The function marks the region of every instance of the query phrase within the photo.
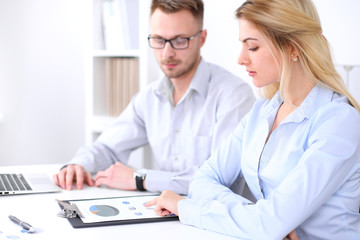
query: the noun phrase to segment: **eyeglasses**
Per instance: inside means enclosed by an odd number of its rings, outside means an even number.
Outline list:
[[[189,47],[189,41],[193,39],[199,35],[202,31],[202,30],[191,37],[178,37],[170,39],[166,39],[159,37],[151,37],[151,35],[148,36],[148,40],[149,44],[150,47],[156,49],[163,49],[165,46],[166,42],[169,42],[172,48],[175,49],[185,49]]]

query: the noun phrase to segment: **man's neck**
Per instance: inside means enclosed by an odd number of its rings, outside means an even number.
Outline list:
[[[182,80],[176,79],[177,80],[171,79],[174,88],[173,93],[173,100],[175,107],[177,104],[181,99],[184,95],[188,89],[192,78],[187,78],[189,79],[180,79]]]
[[[180,101],[187,91],[194,76],[199,64],[200,60],[199,58],[199,60],[195,67],[189,72],[185,74],[178,78],[171,78],[170,80],[174,88],[173,93],[173,101],[175,107],[178,103]]]

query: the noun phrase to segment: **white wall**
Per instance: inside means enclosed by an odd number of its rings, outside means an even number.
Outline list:
[[[335,62],[339,73],[346,82],[346,72],[342,65],[358,65],[349,72],[349,90],[354,95],[358,102],[360,102],[360,13],[359,15],[360,7],[360,0],[344,0],[340,1],[330,0],[314,0],[315,5],[317,6],[323,28],[323,34],[328,40],[332,48]]]
[[[202,50],[202,55],[206,61],[212,62],[224,67],[245,80],[251,85],[251,80],[248,76],[245,70],[241,66],[237,64],[237,60],[240,49],[240,43],[238,40],[238,23],[234,15],[235,10],[245,1],[231,0],[223,1],[219,5],[219,1],[209,0],[203,0],[205,5],[204,28],[207,29],[208,35],[206,42]]]
[[[28,1],[12,0],[0,2],[0,114],[3,114],[3,120],[0,124],[0,165],[25,164],[30,164],[52,162],[63,162],[69,160],[79,146],[84,142],[84,81],[83,60],[84,56],[83,47],[84,42],[83,23],[83,0],[74,1],[70,0],[34,0]]]
[[[360,0],[344,0],[340,1],[330,0],[313,0],[318,9],[323,28],[323,32],[329,41],[334,51],[335,62],[338,64],[347,64],[348,60],[358,65],[349,73],[350,79],[350,90],[359,102],[360,100],[360,13]],[[208,0],[204,0],[205,6],[205,19],[204,26],[208,31],[208,36],[207,41],[202,50],[202,54],[206,60],[216,63],[226,68],[251,84],[251,79],[245,71],[245,69],[237,64],[237,59],[239,52],[238,30],[237,21],[234,16],[235,10],[245,1],[233,0],[220,1]],[[337,68],[342,77],[346,79],[346,73],[343,68],[339,66]]]
[[[84,142],[85,91],[84,86],[85,77],[84,68],[84,46],[89,43],[86,37],[86,27],[90,26],[86,15],[89,0],[29,0],[25,1],[17,0],[6,1],[2,0],[0,5],[0,165],[21,164],[30,164],[52,162],[67,162]],[[208,38],[202,52],[205,59],[223,66],[251,83],[251,80],[237,63],[239,48],[237,22],[233,16],[235,10],[243,1],[233,0],[220,1],[210,0],[205,0],[205,26],[208,30]],[[358,61],[360,42],[359,32],[360,26],[360,2],[356,0],[314,0],[319,10],[325,34],[337,52],[337,59],[339,63],[344,59],[354,59]],[[360,67],[356,67],[350,73],[350,89],[360,102]],[[342,66],[338,68],[340,73],[345,76]],[[1,123],[1,113],[5,117]]]

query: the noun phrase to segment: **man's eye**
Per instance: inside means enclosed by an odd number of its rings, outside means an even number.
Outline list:
[[[153,39],[154,42],[158,44],[163,44],[164,43],[164,39],[158,38]]]
[[[187,40],[184,38],[177,38],[172,40],[173,42],[174,43],[178,45],[185,44]]]

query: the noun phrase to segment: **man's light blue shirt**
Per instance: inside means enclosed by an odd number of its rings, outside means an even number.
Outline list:
[[[244,239],[279,240],[295,229],[300,239],[305,240],[325,239],[332,240],[360,240],[360,217],[359,213],[360,195],[360,115],[348,102],[346,98],[323,87],[315,86],[300,106],[295,110],[279,125],[266,142],[277,112],[283,101],[278,92],[270,101],[263,99],[257,101],[251,111],[241,122],[234,132],[224,142],[217,152],[200,168],[199,172],[190,184],[189,197],[179,202],[179,214],[181,222]],[[228,189],[234,181],[241,176],[245,177],[249,187],[257,202],[253,203]]]
[[[190,179],[202,164],[219,145],[222,140],[232,132],[245,114],[249,112],[255,100],[252,90],[249,85],[234,75],[219,66],[201,60],[187,92],[175,107],[172,100],[172,85],[168,78],[164,77],[160,80],[150,85],[133,98],[131,102],[111,127],[103,132],[95,143],[91,146],[80,149],[70,163],[82,165],[87,171],[92,172],[103,170],[118,161],[127,164],[130,152],[143,145],[150,144],[157,170],[149,169],[146,178],[146,188],[150,191],[161,191],[169,189],[179,193],[187,193]]]

